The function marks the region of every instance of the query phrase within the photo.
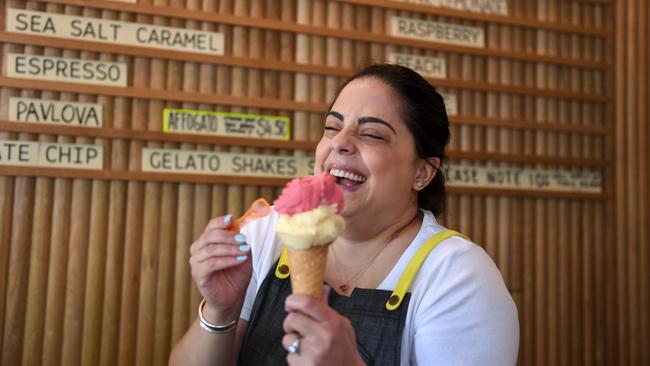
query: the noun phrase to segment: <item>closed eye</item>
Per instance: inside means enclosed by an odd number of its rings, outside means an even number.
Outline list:
[[[386,140],[383,137],[376,135],[365,133],[360,135],[363,137],[366,137],[379,140]]]
[[[335,124],[331,124],[327,123],[324,127],[323,135],[332,138],[338,134],[341,130],[342,129]]]

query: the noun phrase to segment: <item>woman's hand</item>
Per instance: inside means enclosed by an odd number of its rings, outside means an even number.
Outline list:
[[[287,360],[290,365],[365,365],[358,352],[355,333],[349,320],[335,311],[326,303],[329,291],[325,290],[322,296],[324,303],[306,295],[291,295],[287,297],[285,304],[286,309],[289,313],[283,324],[285,335],[282,341],[282,345],[286,350],[299,336],[301,339],[298,353],[288,353]]]
[[[207,305],[204,314],[208,320],[217,323],[225,323],[239,318],[239,314],[251,276],[252,270],[250,255],[250,248],[246,243],[246,238],[241,234],[234,233],[227,229],[231,226],[233,219],[231,214],[211,220],[200,237],[190,246],[190,262],[192,276],[202,296],[206,299]]]

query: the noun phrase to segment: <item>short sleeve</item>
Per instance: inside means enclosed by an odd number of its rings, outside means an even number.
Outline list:
[[[416,299],[412,351],[410,357],[412,365],[516,365],[519,342],[519,327],[516,307],[496,266],[482,248],[470,242],[457,238],[452,238],[438,249],[446,251],[428,280],[418,286],[424,293]]]

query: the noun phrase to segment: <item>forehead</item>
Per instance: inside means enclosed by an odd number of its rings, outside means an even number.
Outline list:
[[[363,77],[352,81],[343,88],[332,106],[332,110],[340,113],[346,118],[356,118],[364,116],[369,116],[381,118],[387,121],[395,123],[401,122],[400,109],[401,100],[395,91],[388,85],[384,82],[374,77]]]

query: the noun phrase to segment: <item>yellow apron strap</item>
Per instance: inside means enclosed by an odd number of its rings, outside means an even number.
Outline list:
[[[286,279],[290,274],[290,270],[288,264],[288,259],[287,248],[283,246],[283,247],[275,272],[276,277],[280,279]]]
[[[432,250],[441,242],[452,236],[460,236],[466,239],[466,237],[456,231],[448,230],[444,230],[428,239],[418,250],[406,267],[399,280],[386,305],[386,308],[390,311],[397,309],[402,302],[405,295],[408,290],[413,279],[416,275],[424,261]]]

